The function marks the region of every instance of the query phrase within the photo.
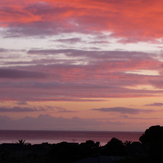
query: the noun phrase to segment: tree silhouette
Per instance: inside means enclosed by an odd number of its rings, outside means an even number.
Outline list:
[[[26,145],[25,140],[21,139],[17,141],[16,142],[16,143],[22,145]]]
[[[106,145],[104,150],[102,151],[102,155],[106,155],[117,156],[122,156],[126,154],[125,146],[122,141],[116,138],[112,138]]]
[[[131,145],[132,141],[130,141],[126,140],[124,143],[125,146],[127,146]]]

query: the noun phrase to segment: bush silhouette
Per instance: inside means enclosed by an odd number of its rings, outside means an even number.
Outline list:
[[[147,142],[160,141],[163,139],[163,127],[162,127],[158,125],[154,126],[152,126],[148,129],[147,129],[143,135],[139,138],[140,142],[145,143]]]
[[[149,148],[147,152],[149,159],[150,157],[151,162],[163,162],[162,153],[163,155],[163,127],[162,127],[158,125],[156,126],[152,126],[148,129],[145,132],[139,139],[144,145],[148,143],[149,144]]]
[[[122,141],[116,138],[112,138],[106,145],[104,150],[103,148],[102,155],[119,156],[124,156],[126,153],[125,146]]]

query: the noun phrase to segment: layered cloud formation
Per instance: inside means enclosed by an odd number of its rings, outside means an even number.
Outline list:
[[[119,0],[74,0],[62,0],[58,1],[46,0],[42,1],[36,0],[21,1],[15,0],[6,0],[0,4],[0,101],[14,102],[14,106],[0,106],[0,113],[15,112],[46,112],[47,108],[41,109],[29,105],[28,102],[56,102],[60,101],[65,102],[101,102],[101,109],[88,108],[92,112],[98,111],[101,112],[127,114],[138,114],[151,113],[155,109],[136,109],[116,104],[113,106],[102,106],[103,102],[109,99],[127,98],[156,97],[162,97],[163,93],[163,60],[162,45],[163,41],[162,18],[163,13],[162,8],[163,2],[160,0],[155,1],[151,0],[147,1],[139,0],[137,1]],[[63,106],[53,104],[53,109],[58,111],[58,113],[75,113],[76,108],[68,109]],[[144,106],[156,106],[161,107],[162,103],[158,100],[153,102],[144,104]]]
[[[2,92],[1,97],[5,95],[9,100],[23,101],[58,100],[66,100],[88,98],[94,98],[125,97],[157,96],[162,94],[162,74],[160,73],[162,70],[162,61],[158,60],[158,55],[153,53],[121,51],[89,51],[69,49],[61,50],[48,49],[50,50],[30,50],[24,53],[32,60],[27,62],[22,61],[12,62],[6,62],[7,58],[1,60],[2,65],[8,66],[4,68],[0,68],[0,79],[1,83],[0,87]]]

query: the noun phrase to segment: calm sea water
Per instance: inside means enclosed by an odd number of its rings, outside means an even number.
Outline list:
[[[84,142],[87,140],[99,141],[101,145],[104,145],[111,140],[111,138],[115,137],[123,141],[123,142],[127,140],[134,141],[139,141],[139,137],[144,133],[142,132],[112,132],[92,131],[16,131],[0,130],[0,144],[5,143],[13,143],[17,141],[18,140],[22,139],[26,140],[26,142],[33,144],[41,143],[45,142],[52,143],[58,143],[63,141],[72,142],[77,142],[79,143]]]

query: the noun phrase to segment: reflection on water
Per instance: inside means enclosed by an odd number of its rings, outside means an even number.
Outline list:
[[[93,131],[23,131],[21,130],[17,131],[11,130],[13,131],[8,131],[0,130],[0,143],[13,143],[18,140],[21,139],[25,139],[27,143],[28,142],[32,144],[42,143],[43,142],[54,143],[58,143],[63,141],[72,142],[77,142],[79,143],[84,142],[87,140],[99,141],[102,144],[100,145],[105,145],[111,138],[115,137],[123,141],[129,140],[132,141],[139,141],[139,137],[144,133],[142,132],[113,132]]]

